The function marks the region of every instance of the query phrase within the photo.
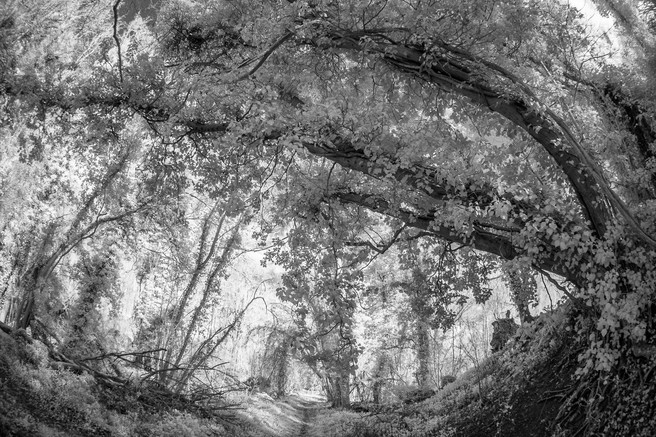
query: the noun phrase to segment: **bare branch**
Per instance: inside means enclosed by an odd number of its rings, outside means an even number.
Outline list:
[[[122,352],[120,353],[116,352],[106,353],[99,355],[82,359],[80,361],[84,362],[88,361],[92,361],[103,360],[109,358],[116,358],[123,359],[124,357],[135,356],[133,357],[147,355],[152,353],[167,350],[163,348],[158,348],[149,350],[132,352]]]
[[[241,64],[240,64],[238,68],[243,68],[254,62],[259,58],[259,62],[250,70],[237,78],[236,81],[240,81],[246,79],[257,71],[275,51],[279,47],[293,36],[293,32],[287,32],[279,39],[268,49],[264,53],[253,58],[250,58]]]
[[[122,0],[117,0],[113,6],[113,14],[114,18],[113,27],[113,37],[117,47],[118,53],[118,68],[120,80],[121,84],[123,82],[122,63],[122,57],[120,41],[118,35],[118,8]]]
[[[546,271],[534,265],[533,267],[542,275],[548,279],[550,283],[552,283],[555,287],[566,295],[573,302],[578,305],[584,305],[581,299],[576,297],[571,293],[567,289],[567,288],[563,286],[559,283]]]
[[[521,248],[514,245],[511,237],[507,235],[489,232],[483,229],[476,227],[467,232],[463,229],[458,229],[435,222],[434,215],[419,214],[391,205],[389,201],[380,196],[362,194],[350,192],[333,193],[333,198],[337,199],[344,203],[349,203],[361,206],[373,211],[404,221],[407,225],[430,233],[434,236],[453,243],[463,244],[482,251],[508,259],[512,259],[523,252]],[[574,283],[577,283],[577,271],[571,271],[555,260],[556,256],[545,256],[535,261],[540,268],[557,274],[566,278]],[[551,248],[544,246],[545,255]]]
[[[345,242],[344,244],[347,246],[362,246],[367,247],[380,254],[384,254],[398,239],[400,235],[409,225],[405,224],[395,232],[390,241],[384,244],[379,243],[376,245],[368,241]],[[416,236],[413,238],[417,238]]]

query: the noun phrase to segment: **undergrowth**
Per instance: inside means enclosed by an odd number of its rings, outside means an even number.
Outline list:
[[[137,384],[119,385],[100,384],[90,373],[68,371],[49,360],[47,347],[37,341],[33,341],[20,331],[14,331],[11,336],[0,330],[0,428],[0,437],[74,437],[78,436],[109,437],[216,437],[233,436],[256,437],[269,435],[254,427],[230,421],[225,417],[215,414],[204,413],[195,405],[187,402],[179,396]]]
[[[500,436],[508,437],[633,436],[649,437],[656,435],[656,356],[651,353],[640,353],[625,345],[618,365],[610,371],[577,372],[586,343],[577,333],[577,314],[569,304],[554,311],[543,314],[533,323],[523,326],[503,350],[467,372],[431,398],[414,405],[390,405],[368,413],[351,422],[351,427],[345,437],[401,436],[414,437],[477,437]]]
[[[554,312],[544,314],[532,324],[521,328],[516,336],[502,352],[493,355],[479,366],[471,369],[429,399],[413,405],[391,405],[366,414],[355,420],[345,437],[401,436],[408,437],[485,437],[499,435],[507,437],[548,436],[558,432],[555,422],[566,395],[575,385],[574,375],[577,352],[573,346],[572,337],[566,327],[570,319],[567,308],[562,308]]]
[[[97,436],[143,437],[170,436],[208,437],[212,436],[269,437],[284,435],[291,429],[300,435],[334,437],[525,437],[590,435],[611,436],[656,436],[656,357],[627,353],[622,356],[621,365],[612,372],[577,374],[581,352],[585,347],[576,335],[576,317],[566,305],[553,312],[543,314],[533,323],[522,327],[506,347],[426,400],[412,404],[403,403],[364,408],[364,412],[321,408],[319,415],[312,405],[289,399],[275,400],[265,395],[247,396],[239,400],[242,409],[232,416],[233,422],[205,412],[181,398],[141,385],[102,385],[91,375],[54,367],[44,346],[30,340],[19,331],[10,335],[0,332],[0,436]]]

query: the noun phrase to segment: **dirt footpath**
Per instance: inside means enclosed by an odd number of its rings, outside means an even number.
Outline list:
[[[299,420],[297,428],[289,433],[289,437],[318,437],[313,426],[314,420],[319,412],[327,407],[327,404],[321,398],[314,396],[302,394],[287,397],[286,402],[290,405],[297,411]]]

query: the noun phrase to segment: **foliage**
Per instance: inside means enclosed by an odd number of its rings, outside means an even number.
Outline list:
[[[256,238],[271,249],[265,259],[285,267],[278,298],[295,306],[296,352],[325,379],[328,391],[346,405],[361,348],[354,335],[357,303],[366,292],[380,287],[371,261],[394,249],[399,256],[385,268],[399,275],[385,279],[409,295],[405,316],[413,330],[421,385],[426,383],[427,326],[452,327],[469,293],[477,303],[492,298],[486,280],[498,268],[508,275],[522,323],[528,321],[537,273],[561,290],[572,306],[567,345],[577,356],[576,387],[561,400],[564,434],[606,432],[597,418],[613,415],[606,393],[634,396],[644,414],[654,410],[640,386],[649,376],[656,335],[653,317],[656,282],[656,154],[653,3],[597,0],[588,13],[565,2],[400,1],[239,1],[206,3],[194,0],[163,0],[150,23],[138,18],[126,22],[114,2],[43,0],[0,5],[0,159],[0,278],[4,284],[0,297],[20,300],[12,323],[54,343],[72,345],[81,337],[81,353],[101,329],[83,320],[99,309],[95,295],[114,300],[120,295],[116,271],[136,259],[143,291],[138,344],[153,348],[159,381],[184,391],[196,370],[206,368],[244,313],[235,309],[228,324],[212,325],[208,305],[220,302],[220,280],[239,241],[239,234],[222,234],[222,223],[245,224],[257,216]],[[194,226],[194,208],[186,195],[217,206]],[[122,258],[104,269],[103,247]],[[622,423],[611,422],[612,431],[631,433]],[[626,372],[625,365],[636,363],[639,370]],[[73,310],[61,325],[69,302]],[[613,23],[604,30],[601,16]],[[594,401],[579,403],[581,393]]]
[[[575,352],[568,347],[570,339],[561,334],[562,323],[569,323],[566,311],[561,310],[555,313],[541,315],[534,325],[520,333],[504,351],[487,359],[438,391],[436,395],[418,404],[396,404],[363,416],[353,424],[349,435],[357,436],[380,435],[403,435],[414,436],[437,435],[451,436],[466,435],[489,435],[491,430],[508,435],[550,435],[557,425],[558,402],[554,402],[553,395],[560,396],[573,386]]]

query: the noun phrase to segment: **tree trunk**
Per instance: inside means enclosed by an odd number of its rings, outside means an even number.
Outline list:
[[[20,279],[18,288],[24,295],[16,318],[16,328],[28,329],[34,317],[36,297],[43,295],[48,281],[55,268],[59,265],[60,261],[84,240],[91,237],[102,226],[129,216],[145,207],[145,203],[133,209],[129,209],[115,215],[95,217],[87,226],[83,226],[84,220],[88,218],[97,199],[106,193],[116,178],[126,167],[130,156],[129,152],[125,151],[119,160],[111,167],[79,210],[66,231],[61,230],[58,224],[54,222],[47,227],[36,260]],[[57,237],[63,234],[63,238]]]
[[[387,364],[387,356],[384,354],[379,354],[376,361],[375,372],[373,378],[372,391],[374,404],[380,404],[380,400],[383,383],[384,375],[385,368]]]
[[[278,353],[276,359],[277,368],[276,381],[276,393],[278,397],[284,396],[286,387],[287,380],[288,360],[289,350],[287,341],[283,343],[283,344],[279,346]]]
[[[33,319],[34,315],[34,311],[35,293],[33,289],[26,291],[16,314],[15,323],[15,329],[27,329],[30,325]]]
[[[17,317],[20,301],[19,297],[11,297],[6,300],[6,310],[4,316],[4,323],[8,325],[14,325]]]
[[[19,282],[18,288],[22,293],[22,298],[19,306],[16,312],[15,321],[15,329],[26,329],[30,326],[34,316],[36,293],[41,294],[42,284],[44,281],[41,274],[43,268],[40,266],[36,266],[22,277]]]
[[[335,406],[337,400],[337,394],[335,390],[334,385],[333,378],[329,375],[324,375],[323,379],[323,386],[326,396],[328,402],[331,406]]]
[[[534,280],[532,277],[528,278],[529,277],[522,278],[521,276],[528,276],[527,272],[520,276],[519,272],[509,270],[507,273],[509,285],[513,302],[517,308],[521,324],[528,323],[534,320],[530,312],[529,307],[529,303],[532,299],[532,290],[529,281]]]
[[[325,387],[328,400],[333,408],[350,408],[350,382],[349,378],[350,376],[348,371],[340,371],[339,373],[327,376],[325,379]]]
[[[350,408],[350,376],[348,372],[342,371],[335,379],[335,384],[337,397],[336,398],[337,403],[332,406],[339,408]]]
[[[170,336],[167,342],[167,351],[164,359],[167,363],[171,363],[173,368],[177,368],[188,345],[194,326],[195,320],[186,330],[182,344],[177,349],[174,345],[182,328],[183,316],[188,310],[187,305],[196,289],[207,267],[212,260],[218,245],[225,218],[225,211],[222,215],[212,235],[212,220],[219,205],[218,201],[204,218],[195,261],[194,269],[191,273],[190,278],[179,300],[176,305],[174,314],[169,322]],[[165,385],[169,382],[169,378],[173,376],[173,372],[162,372],[160,382]],[[209,276],[213,279],[216,275],[219,267],[215,267],[215,271]],[[197,318],[199,307],[193,316]],[[206,287],[212,287],[210,282]],[[177,357],[173,357],[177,351]]]
[[[416,350],[418,363],[418,369],[416,375],[417,384],[418,384],[420,388],[427,388],[430,384],[430,369],[429,365],[430,355],[430,338],[427,323],[418,320],[417,325]]]

